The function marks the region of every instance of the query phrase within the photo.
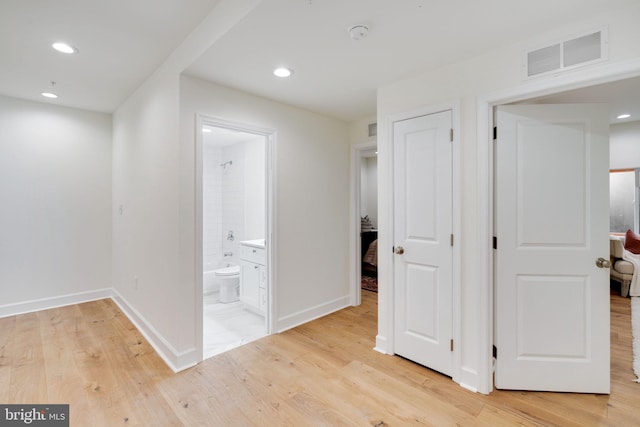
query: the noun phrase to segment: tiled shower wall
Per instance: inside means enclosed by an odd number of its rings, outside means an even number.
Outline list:
[[[222,170],[220,166],[222,155],[221,149],[211,144],[203,144],[203,257],[204,271],[209,271],[217,267],[222,256],[222,231],[221,227],[222,221]]]
[[[203,248],[204,270],[208,271],[223,264],[239,262],[240,242],[244,240],[265,238],[265,148],[264,137],[254,140],[222,147],[216,147],[211,144],[204,144],[203,149]],[[227,239],[229,231],[233,233],[234,240]],[[233,162],[225,167],[220,165],[230,161]],[[225,257],[224,253],[231,253],[234,255]]]
[[[222,192],[222,248],[224,252],[234,254],[230,257],[224,257],[223,262],[231,262],[237,264],[239,261],[240,241],[245,240],[244,225],[244,180],[245,158],[245,143],[239,143],[222,148],[222,162],[232,161],[233,163],[225,168],[221,168]],[[227,239],[229,232],[233,233],[234,238],[232,241]]]

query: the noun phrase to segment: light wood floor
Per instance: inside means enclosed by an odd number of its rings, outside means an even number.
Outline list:
[[[612,294],[612,391],[611,396],[497,391],[487,396],[466,391],[446,377],[398,357],[383,355],[373,351],[377,312],[376,294],[363,291],[363,304],[334,314],[283,333],[267,337],[208,360],[193,368],[178,374],[172,373],[112,301],[105,300],[0,319],[0,403],[70,403],[71,426],[396,426],[422,425],[445,426],[573,426],[640,426],[640,384],[633,383],[629,300]]]

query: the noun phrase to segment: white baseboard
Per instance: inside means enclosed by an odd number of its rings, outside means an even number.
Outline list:
[[[28,313],[109,298],[111,298],[152,346],[158,354],[175,373],[196,365],[199,361],[196,348],[181,352],[176,351],[155,329],[151,324],[130,305],[115,289],[106,288],[104,289],[35,300],[0,306],[0,318]]]
[[[477,370],[464,366],[461,368],[461,372],[459,385],[466,389],[474,392],[478,392],[479,376]]]
[[[376,337],[376,345],[374,348],[374,350],[379,352],[383,354],[393,354],[393,352],[389,351],[387,338],[383,336],[378,334]]]
[[[107,298],[111,298],[151,345],[158,354],[175,373],[195,366],[200,360],[197,349],[193,348],[180,352],[175,349],[139,312],[133,308],[117,290],[109,288],[99,290],[42,299],[0,306],[0,318],[75,304],[83,303]],[[332,313],[350,306],[350,296],[347,295],[328,302],[278,319],[276,326],[277,332],[281,332]]]
[[[55,308],[98,300],[112,297],[112,288],[103,289],[47,298],[38,299],[34,300],[0,306],[0,318],[28,313]]]
[[[199,359],[195,348],[180,352],[178,351],[168,342],[164,338],[138,311],[133,308],[119,292],[114,289],[112,299],[151,345],[168,366],[176,373],[194,366],[198,363]]]
[[[350,306],[350,295],[346,295],[329,302],[279,318],[276,323],[276,331],[279,333],[292,328],[327,315]]]

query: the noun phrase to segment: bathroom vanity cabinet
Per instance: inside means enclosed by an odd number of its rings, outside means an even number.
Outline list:
[[[267,282],[266,257],[264,245],[264,241],[259,240],[255,241],[247,241],[241,242],[240,253],[240,267],[241,271],[240,278],[240,300],[245,303],[245,306],[259,314],[264,315],[266,310],[267,300]]]

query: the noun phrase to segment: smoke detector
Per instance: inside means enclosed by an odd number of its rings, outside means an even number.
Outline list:
[[[352,40],[360,40],[368,36],[369,31],[368,27],[364,25],[355,25],[350,27],[349,26],[348,33],[349,35]]]

